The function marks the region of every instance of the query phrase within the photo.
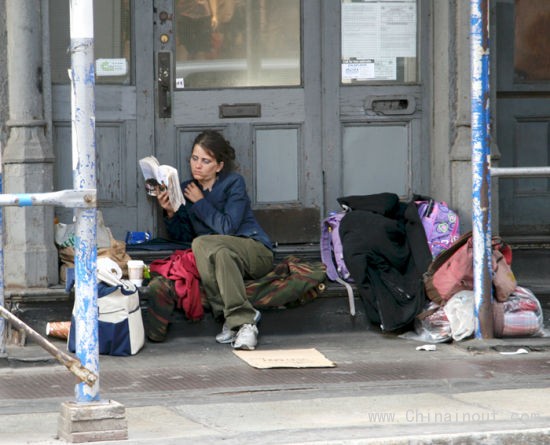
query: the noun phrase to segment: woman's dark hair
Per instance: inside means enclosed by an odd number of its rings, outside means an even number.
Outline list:
[[[192,146],[199,145],[213,156],[217,162],[223,162],[224,164],[223,171],[232,171],[235,167],[235,150],[230,144],[219,132],[212,130],[205,130],[196,137]]]

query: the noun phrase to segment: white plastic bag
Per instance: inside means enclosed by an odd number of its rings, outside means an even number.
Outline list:
[[[75,230],[75,224],[56,223],[54,228],[55,232],[54,233],[55,244],[59,247],[70,247],[74,246]],[[96,218],[97,230],[96,234],[97,240],[97,248],[111,248],[111,240],[113,236],[110,229],[105,225],[102,212],[98,209]]]
[[[415,317],[414,326],[414,334],[409,334],[408,338],[424,342],[435,343],[441,343],[451,341],[452,337],[450,324],[443,307],[438,306],[435,302],[430,301],[425,307],[422,313],[426,313],[430,315]]]
[[[459,341],[472,335],[475,328],[474,305],[474,292],[470,290],[463,290],[453,295],[444,307],[444,310],[450,323],[452,336],[453,340]]]

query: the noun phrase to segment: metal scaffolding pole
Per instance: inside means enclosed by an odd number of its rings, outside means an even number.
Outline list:
[[[95,71],[93,21],[93,0],[70,0],[71,100],[73,189],[50,193],[1,195],[2,172],[0,168],[0,263],[0,356],[4,350],[4,325],[2,317],[6,317],[9,322],[29,333],[44,348],[69,368],[82,381],[75,386],[76,403],[64,403],[61,408],[58,433],[59,437],[70,442],[97,441],[104,436],[110,440],[128,438],[126,418],[122,416],[123,406],[111,400],[106,403],[99,400],[99,360],[97,282],[97,222],[95,112]],[[36,205],[55,205],[75,208],[75,301],[73,310],[75,330],[76,360],[59,350],[3,307],[3,249],[1,224],[2,206],[32,206]],[[92,423],[87,419],[95,419]]]
[[[475,338],[493,338],[492,295],[491,245],[491,194],[490,151],[490,124],[489,63],[489,0],[471,0],[471,15],[470,19],[471,43],[471,106],[472,160],[472,221],[473,243],[474,278],[475,316],[476,321]]]
[[[71,95],[73,181],[73,189],[96,189],[95,110],[95,92],[94,33],[93,0],[70,0],[70,11]],[[84,366],[99,376],[98,315],[97,290],[97,247],[96,243],[97,235],[96,225],[98,208],[76,209],[75,240],[75,303],[74,310],[76,355]],[[80,383],[75,386],[76,402],[90,402],[99,400],[99,378],[92,387]]]

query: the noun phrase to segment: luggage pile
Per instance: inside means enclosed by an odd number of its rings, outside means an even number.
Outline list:
[[[452,340],[461,340],[472,335],[475,327],[473,281],[473,244],[472,233],[468,232],[456,239],[445,248],[436,253],[423,278],[429,303],[415,321],[415,332],[424,341],[441,342]],[[494,337],[507,337],[545,336],[541,304],[531,290],[518,285],[511,267],[512,261],[512,249],[500,237],[494,236],[492,240],[492,281],[493,299],[492,304]],[[430,233],[425,231],[431,249]],[[423,212],[423,206],[419,206],[419,213]],[[451,223],[455,223],[454,214]]]
[[[337,198],[343,210],[330,215],[323,221],[321,235],[321,258],[327,269],[327,279],[346,285],[351,302],[353,298],[350,283],[354,285],[364,305],[365,313],[372,324],[378,324],[383,331],[416,333],[416,339],[430,342],[457,341],[473,336],[475,326],[473,238],[471,231],[461,236],[459,215],[445,203],[425,196],[415,195],[410,202],[401,202],[396,194],[389,193]],[[501,237],[493,236],[491,250],[492,308],[495,337],[545,336],[541,304],[529,289],[519,286],[512,270],[512,249]],[[355,312],[350,302],[350,313]]]

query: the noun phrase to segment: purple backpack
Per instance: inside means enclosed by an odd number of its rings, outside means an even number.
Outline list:
[[[321,255],[321,259],[326,268],[326,274],[329,280],[338,282],[344,286],[348,294],[351,315],[355,316],[355,308],[353,290],[349,282],[353,281],[347,268],[344,261],[343,249],[339,231],[340,222],[347,212],[342,211],[333,213],[322,221],[320,245]]]
[[[433,258],[443,251],[447,249],[460,237],[459,224],[459,218],[456,212],[450,209],[446,203],[442,201],[436,201],[431,199],[424,201],[416,201],[417,208],[426,234],[427,242]]]

